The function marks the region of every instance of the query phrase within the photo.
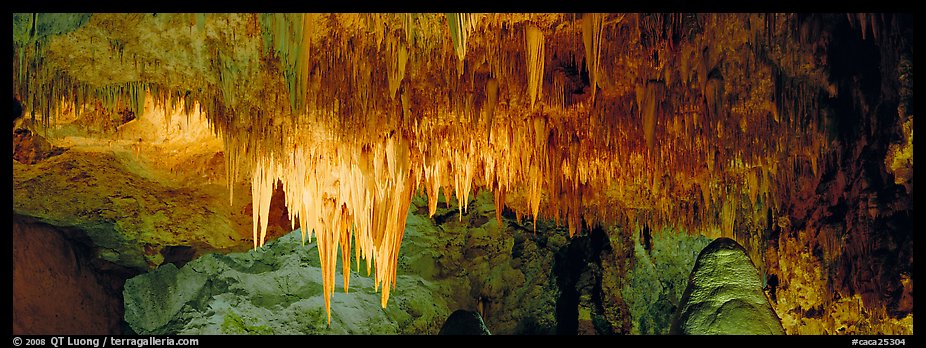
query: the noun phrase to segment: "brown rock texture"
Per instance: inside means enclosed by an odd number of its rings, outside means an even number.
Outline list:
[[[66,231],[19,216],[14,216],[12,230],[12,286],[12,330],[14,335],[68,335],[87,334],[100,335],[123,334],[122,284],[127,277],[133,274],[123,268],[98,260],[90,247],[75,239],[80,237],[80,232]]]
[[[47,158],[53,156],[60,154],[65,151],[65,149],[54,146],[48,142],[45,138],[40,135],[36,134],[29,130],[20,128],[15,130],[13,136],[13,159],[21,163],[30,164],[34,164]]]

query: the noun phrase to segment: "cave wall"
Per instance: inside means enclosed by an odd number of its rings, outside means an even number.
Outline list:
[[[123,303],[122,292],[123,282],[138,272],[98,259],[91,241],[80,231],[52,226],[38,222],[31,218],[13,215],[12,228],[12,331],[14,335],[107,335],[128,333],[123,318]]]
[[[829,195],[830,208],[820,216],[820,212],[812,209],[804,209],[809,226],[819,218],[820,230],[831,227],[848,232],[850,236],[845,242],[842,258],[836,262],[837,282],[835,288],[841,292],[859,293],[866,302],[883,302],[892,316],[902,316],[912,312],[911,304],[901,304],[902,278],[913,276],[913,210],[912,157],[898,166],[888,159],[903,156],[903,152],[911,152],[912,131],[905,131],[914,116],[912,100],[912,72],[909,61],[912,57],[912,44],[901,37],[874,38],[855,35],[848,35],[841,38],[848,42],[834,42],[831,54],[833,77],[840,83],[840,95],[852,97],[839,100],[834,108],[839,115],[859,114],[857,123],[850,116],[840,120],[840,134],[843,140],[835,169],[833,180],[816,189]],[[844,213],[844,221],[832,221],[840,212]],[[795,207],[795,214],[800,219],[801,208]],[[848,59],[850,51],[855,54],[855,59]],[[840,187],[843,191],[842,201],[838,195]]]
[[[827,119],[827,135],[833,146],[819,175],[804,177],[795,181],[794,194],[782,204],[779,217],[768,225],[768,273],[775,276],[777,291],[769,288],[788,333],[912,333],[913,282],[912,122],[914,112],[912,104],[912,42],[907,41],[904,35],[874,36],[863,27],[853,26],[851,19],[834,29],[827,56],[830,76],[837,89],[836,96],[821,99],[821,107]],[[898,22],[910,19],[900,16]]]

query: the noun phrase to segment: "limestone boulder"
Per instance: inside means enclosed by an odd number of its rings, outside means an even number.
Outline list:
[[[758,271],[749,258],[744,248],[732,239],[720,238],[706,246],[699,255],[690,276],[670,332],[676,334],[712,335],[721,334],[744,335],[782,335],[784,331],[780,321],[763,290],[763,283]]]

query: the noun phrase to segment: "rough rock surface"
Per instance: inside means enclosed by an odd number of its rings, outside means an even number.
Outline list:
[[[491,192],[484,192],[473,195],[462,216],[453,196],[449,207],[441,196],[435,216],[428,218],[426,198],[418,197],[413,200],[399,259],[399,273],[421,274],[426,279],[435,279],[441,286],[441,292],[455,308],[478,311],[491,333],[498,334],[554,334],[557,328],[556,307],[560,292],[554,272],[554,254],[567,243],[566,229],[540,223],[535,234],[531,226],[518,223],[514,217],[503,212],[502,225],[498,224]]]
[[[673,322],[671,333],[676,334],[784,334],[784,330],[779,319],[762,289],[763,282],[743,247],[731,239],[719,238],[710,244],[700,253],[689,278],[688,285],[682,297],[679,307],[678,315]]]
[[[380,308],[380,293],[373,290],[373,279],[352,271],[349,292],[344,294],[341,275],[336,276],[337,284],[331,303],[331,325],[329,329],[325,309],[317,250],[314,243],[302,244],[300,232],[296,231],[269,243],[262,248],[243,253],[209,254],[192,261],[179,269],[172,264],[164,265],[157,270],[128,280],[125,287],[125,319],[138,334],[373,334],[436,333],[450,311],[440,297],[432,296],[435,284],[413,276],[400,276],[386,309]]]
[[[130,274],[124,274],[124,270],[113,268],[92,255],[92,247],[73,240],[80,237],[77,231],[60,229],[14,214],[12,229],[12,291],[12,331],[14,335],[24,335],[123,334],[123,310],[121,292],[122,281]],[[101,267],[109,266],[106,271],[101,273]]]
[[[442,200],[434,218],[428,218],[426,200],[416,198],[410,211],[399,259],[397,288],[392,290],[387,308],[380,308],[380,292],[374,291],[372,278],[366,276],[365,266],[352,270],[349,292],[344,294],[341,275],[336,276],[336,288],[331,305],[331,328],[327,326],[317,250],[312,242],[302,246],[300,232],[290,233],[258,249],[242,253],[204,255],[180,268],[168,263],[155,271],[128,280],[125,292],[126,321],[140,334],[275,333],[437,334],[454,307],[479,312],[487,331],[498,333],[553,333],[556,327],[556,300],[559,294],[552,270],[553,252],[566,242],[564,230],[538,230],[536,235],[505,218],[506,228],[498,229],[490,193],[473,200],[461,220],[457,206],[448,207]]]
[[[708,238],[700,235],[690,235],[682,231],[666,229],[652,234],[649,250],[643,246],[637,233],[612,239],[612,246],[620,252],[601,263],[611,272],[622,271],[620,262],[629,263],[633,266],[623,270],[624,274],[610,275],[602,279],[602,287],[608,298],[620,298],[627,306],[627,318],[622,320],[630,322],[631,326],[625,333],[649,335],[663,335],[668,333],[698,254],[712,241]]]
[[[478,312],[463,310],[458,310],[453,312],[441,328],[439,335],[492,335],[489,331]]]
[[[219,184],[197,187],[174,186],[140,174],[144,169],[130,167],[140,163],[122,158],[133,154],[116,152],[85,152],[72,149],[58,156],[52,157],[33,165],[13,162],[13,209],[15,213],[34,217],[53,225],[79,228],[87,233],[97,247],[101,258],[121,265],[142,270],[157,266],[164,261],[160,252],[164,247],[181,245],[203,250],[239,250],[250,245],[250,212],[244,213],[234,212],[229,205],[227,194]],[[250,197],[237,198],[235,207],[245,206],[241,201]]]
[[[34,164],[50,157],[63,153],[65,149],[58,147],[52,145],[42,136],[27,129],[17,129],[13,135],[13,158],[21,163]]]

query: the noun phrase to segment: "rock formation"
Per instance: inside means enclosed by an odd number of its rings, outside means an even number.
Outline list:
[[[688,284],[679,304],[679,308],[670,332],[676,334],[703,335],[776,335],[784,334],[784,330],[763,289],[763,280],[746,253],[746,250],[732,239],[721,238],[714,241],[702,250],[689,277]]]

